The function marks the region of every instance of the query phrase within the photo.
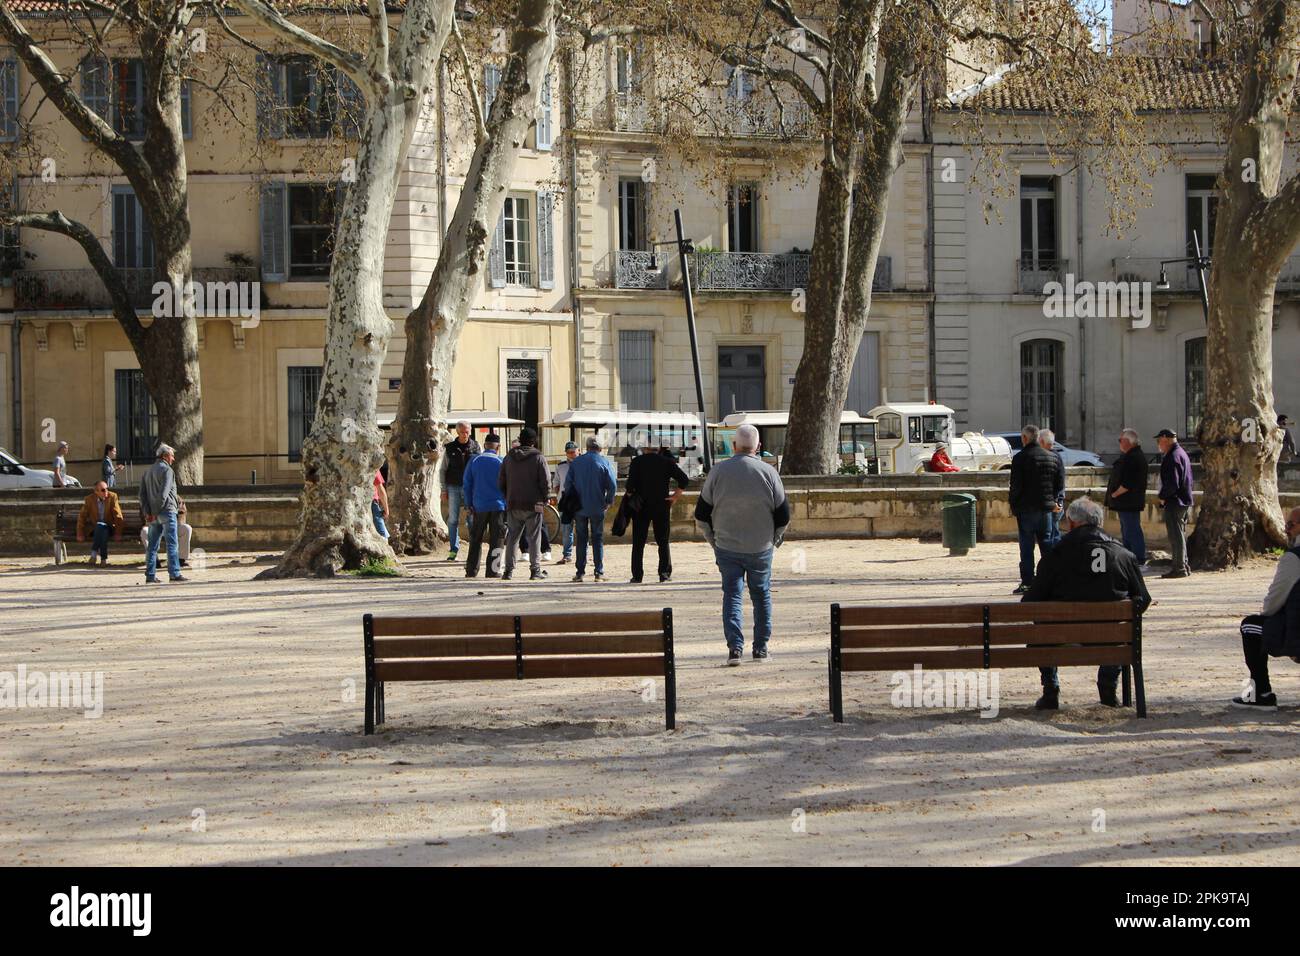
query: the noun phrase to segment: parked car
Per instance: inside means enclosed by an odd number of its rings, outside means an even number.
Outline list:
[[[4,449],[0,447],[0,490],[31,488],[54,488],[54,472],[49,470],[34,469],[20,463]],[[68,487],[78,486],[79,482],[71,476],[67,476]]]
[[[1066,467],[1078,466],[1093,467],[1104,467],[1105,463],[1099,455],[1089,451],[1070,448],[1054,441],[1052,450],[1060,455]],[[1004,438],[1012,449],[1013,455],[1022,449],[1022,438],[1020,433],[999,433],[998,437]]]

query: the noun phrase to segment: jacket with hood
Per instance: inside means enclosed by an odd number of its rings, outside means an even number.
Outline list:
[[[498,478],[498,488],[504,493],[507,510],[519,510],[534,511],[537,504],[546,502],[549,496],[550,477],[545,458],[536,446],[522,445],[511,450],[500,467]]]

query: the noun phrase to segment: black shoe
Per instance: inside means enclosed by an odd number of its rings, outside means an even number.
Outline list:
[[[1048,687],[1044,687],[1042,696],[1035,702],[1035,710],[1055,710],[1059,709],[1059,688]]]
[[[538,569],[530,573],[530,580],[539,580],[547,578],[549,573],[544,569]]]
[[[671,578],[671,574],[659,574],[659,583],[666,583],[670,582]]]
[[[764,648],[755,648],[752,652],[752,659],[756,662],[761,662],[766,663],[769,659],[769,654],[767,648],[763,647]]]
[[[185,582],[190,580],[182,575],[178,575],[174,577],[169,577],[169,582],[175,583],[176,582]]]
[[[156,577],[146,577],[145,582],[152,584],[161,583],[160,579]]]
[[[740,648],[730,648],[728,654],[727,666],[740,666],[742,662],[743,652]]]
[[[467,571],[465,575],[466,578],[477,578],[477,572],[473,572]],[[492,575],[487,575],[490,576]]]
[[[633,577],[629,579],[629,584],[639,584],[643,583],[643,579],[639,577]]]
[[[1231,705],[1245,709],[1266,710],[1275,711],[1279,707],[1275,693],[1270,692],[1266,694],[1259,695],[1253,700],[1246,700],[1240,697],[1233,698]]]
[[[1025,584],[1021,584],[1012,592],[1010,592],[1014,595],[1022,594],[1026,593],[1030,590],[1030,586]]]
[[[1159,576],[1163,579],[1168,579],[1185,578],[1189,576],[1189,572],[1184,569],[1175,569]]]
[[[511,580],[513,572],[511,571],[505,571],[500,575],[501,580],[506,581]]]
[[[187,559],[180,559],[179,562],[180,567],[185,568],[189,568],[189,563]]]
[[[1119,707],[1120,704],[1116,687],[1103,685],[1099,683],[1098,688],[1100,703],[1108,707]]]

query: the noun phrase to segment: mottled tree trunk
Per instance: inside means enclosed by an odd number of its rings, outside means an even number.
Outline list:
[[[555,0],[520,0],[517,24],[512,37],[509,61],[491,113],[475,150],[431,279],[422,299],[405,321],[406,348],[398,412],[388,444],[393,518],[400,533],[400,549],[407,554],[427,553],[449,538],[441,510],[441,443],[448,437],[445,425],[459,340],[475,293],[482,287],[490,237],[504,203],[521,146],[536,117],[543,79],[550,66],[555,45]]]

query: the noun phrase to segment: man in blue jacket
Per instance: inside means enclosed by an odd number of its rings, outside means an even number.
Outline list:
[[[466,562],[466,577],[473,578],[478,576],[482,541],[485,532],[489,532],[489,553],[485,577],[499,577],[505,524],[506,501],[498,486],[498,475],[502,462],[499,452],[500,437],[493,433],[486,436],[482,453],[471,458],[463,473],[463,486],[465,502],[470,512],[469,547]]]
[[[1166,428],[1157,433],[1157,441],[1162,454],[1160,473],[1159,506],[1163,509],[1164,519],[1172,553],[1172,569],[1161,578],[1186,578],[1190,572],[1187,556],[1186,524],[1193,501],[1193,473],[1189,456],[1178,442],[1176,433]]]
[[[591,542],[596,582],[605,581],[603,558],[603,535],[605,511],[614,503],[617,487],[617,480],[613,462],[601,454],[602,446],[599,438],[593,434],[586,441],[587,453],[574,459],[570,464],[563,488],[565,492],[574,490],[579,498],[581,506],[574,519],[576,534],[576,571],[573,581],[581,582],[585,575],[588,541]]]

